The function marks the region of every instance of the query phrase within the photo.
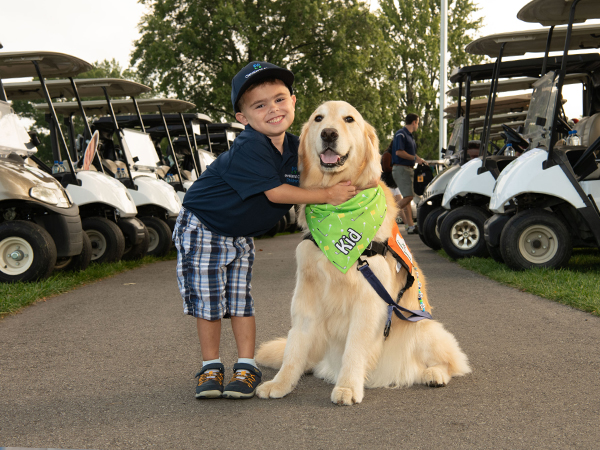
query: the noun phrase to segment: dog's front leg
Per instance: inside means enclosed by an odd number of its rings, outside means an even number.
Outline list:
[[[283,358],[283,362],[281,368],[273,380],[262,384],[258,387],[257,396],[261,398],[280,398],[291,392],[296,385],[298,381],[309,365],[309,360],[313,360],[316,355],[312,354],[319,346],[315,346],[315,340],[317,324],[316,319],[305,317],[296,317],[295,322],[289,332]]]
[[[331,402],[341,405],[351,405],[362,401],[364,394],[364,386],[367,370],[375,364],[379,358],[383,345],[383,330],[381,326],[381,311],[368,304],[356,305],[352,317],[342,360],[342,366],[335,386],[331,395]]]

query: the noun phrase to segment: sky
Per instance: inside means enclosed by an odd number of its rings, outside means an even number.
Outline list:
[[[92,63],[97,61],[117,59],[122,68],[128,68],[134,41],[140,37],[138,27],[143,14],[147,12],[146,7],[135,0],[57,0],[0,0],[0,8],[3,20],[0,29],[0,42],[4,47],[3,51],[45,50],[71,54]],[[519,21],[516,17],[518,11],[529,0],[474,0],[480,9],[475,18],[483,17],[484,22],[478,36],[496,33],[537,28],[538,25]]]

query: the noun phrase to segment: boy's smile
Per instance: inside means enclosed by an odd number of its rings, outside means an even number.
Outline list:
[[[279,79],[274,83],[269,83],[258,86],[245,92],[241,100],[241,112],[236,113],[236,119],[244,125],[249,125],[255,130],[269,137],[277,148],[282,149],[284,134],[293,122],[295,115],[295,109],[296,97],[290,94],[288,87]]]

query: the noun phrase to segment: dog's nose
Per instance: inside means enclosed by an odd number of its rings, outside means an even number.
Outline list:
[[[321,135],[322,140],[326,142],[333,142],[337,140],[339,136],[339,135],[336,129],[330,128],[326,128],[322,130]]]

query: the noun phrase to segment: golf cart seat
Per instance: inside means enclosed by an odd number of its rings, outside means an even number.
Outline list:
[[[102,160],[102,164],[104,168],[108,170],[113,176],[117,174],[117,170],[118,168],[117,164],[113,161],[109,159],[103,158]]]
[[[169,166],[165,165],[158,165],[156,169],[156,173],[160,179],[164,179],[166,176],[170,168]]]
[[[592,116],[584,117],[576,124],[575,129],[577,133],[581,140],[581,145],[587,147],[593,143],[600,135],[600,112]]]
[[[181,170],[182,177],[187,181],[191,181],[192,180],[192,176],[191,171],[187,170]]]

